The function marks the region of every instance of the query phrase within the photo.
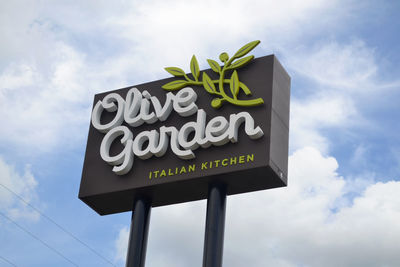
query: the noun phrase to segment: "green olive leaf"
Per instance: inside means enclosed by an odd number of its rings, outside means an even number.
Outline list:
[[[165,70],[174,76],[178,77],[186,75],[185,74],[185,72],[181,69],[177,67],[168,67],[164,68]]]
[[[236,70],[235,70],[232,75],[230,81],[230,89],[233,96],[236,99],[239,92],[240,87],[239,86],[239,80],[238,75]]]
[[[240,82],[240,88],[242,88],[242,89],[245,93],[246,95],[250,95],[252,94],[250,90],[244,83]]]
[[[233,62],[227,69],[228,70],[232,69],[236,69],[242,67],[246,65],[253,59],[254,59],[254,56],[252,55],[250,56],[248,56],[244,58],[239,59]]]
[[[214,60],[210,59],[207,59],[207,61],[211,68],[214,72],[219,73],[221,72],[221,68],[219,64]]]
[[[203,85],[207,92],[211,93],[209,94],[214,94],[216,91],[215,85],[213,83],[210,77],[204,72],[203,73],[203,78],[202,76],[203,81]]]
[[[235,58],[239,58],[245,55],[255,48],[260,42],[259,40],[255,40],[257,41],[253,41],[247,44],[242,47],[235,53],[233,57]]]
[[[200,75],[200,71],[197,59],[196,59],[195,55],[193,55],[190,63],[190,68],[193,76],[196,81],[198,81],[199,75]]]
[[[180,89],[184,87],[188,84],[188,82],[184,80],[176,80],[174,81],[173,81],[163,85],[162,87],[163,89],[171,91]]]

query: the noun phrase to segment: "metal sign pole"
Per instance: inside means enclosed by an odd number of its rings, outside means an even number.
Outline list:
[[[206,225],[205,230],[205,237],[203,257],[203,267],[222,267],[223,246],[224,238],[225,221],[226,199],[226,187],[219,185],[210,185],[209,192],[207,204]]]
[[[132,217],[130,231],[126,264],[126,267],[145,267],[145,261],[147,244],[149,224],[150,219],[151,207],[151,203],[143,199],[137,199],[134,203],[134,208],[132,213]]]

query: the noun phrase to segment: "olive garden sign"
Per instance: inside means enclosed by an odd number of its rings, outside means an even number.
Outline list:
[[[254,41],[242,47],[231,57],[226,53],[221,53],[219,57],[221,64],[211,59],[207,59],[210,69],[200,70],[198,62],[194,55],[190,62],[190,74],[177,67],[164,68],[174,77],[102,93],[95,96],[82,175],[79,198],[101,215],[132,210],[134,200],[139,197],[151,199],[151,206],[159,206],[207,198],[208,184],[216,182],[226,185],[228,195],[284,186],[287,182],[288,141],[290,86],[290,78],[274,55],[256,58],[248,53],[258,45],[260,41]]]

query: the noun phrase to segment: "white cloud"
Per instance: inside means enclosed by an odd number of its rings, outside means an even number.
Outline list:
[[[228,197],[224,257],[224,265],[233,267],[240,266],[369,266],[397,266],[400,259],[397,249],[400,236],[400,227],[397,223],[400,219],[400,182],[375,183],[368,185],[362,193],[350,203],[344,195],[349,192],[348,183],[337,173],[338,163],[334,158],[322,156],[318,150],[308,147],[296,151],[290,156],[289,167],[289,187]],[[204,230],[205,202],[197,202],[192,204],[176,205],[160,209],[158,216],[151,219],[147,266],[183,266],[200,265]],[[127,231],[120,231],[126,235]],[[120,233],[118,240],[122,239]]]
[[[369,48],[362,40],[355,40],[347,44],[340,44],[334,41],[319,44],[310,49],[309,47],[303,49],[309,51],[306,53],[299,53],[298,56],[291,58],[291,66],[298,72],[321,84],[321,85],[332,88],[336,91],[344,91],[348,94],[355,91],[360,93],[371,90],[376,89],[377,85],[376,82],[370,83],[375,80],[378,69],[374,49]]]
[[[20,64],[22,65],[15,66],[9,67],[11,68],[6,69],[0,77],[0,83],[3,89],[4,90],[11,89],[19,87],[29,86],[32,85],[35,79],[33,76],[35,75],[35,70],[33,70],[31,66],[24,64]]]
[[[43,74],[43,69],[41,65],[36,65],[29,67],[25,63],[15,66],[11,65],[6,69],[1,78],[10,82],[1,84],[0,93],[0,103],[1,101],[0,111],[2,115],[1,122],[5,126],[0,134],[3,140],[7,140],[26,148],[43,149],[45,150],[54,145],[67,135],[64,130],[67,126],[69,130],[82,125],[83,120],[87,121],[84,115],[87,115],[88,90],[82,87],[86,84],[82,82],[83,77],[78,73],[85,68],[82,64],[81,58],[77,53],[67,46],[61,44],[57,46],[57,55],[61,58],[51,71],[50,75]],[[22,79],[19,84],[11,82],[15,79],[15,72],[21,69],[29,69],[30,71],[20,75],[27,75],[24,86],[21,86]]]
[[[319,96],[310,97],[303,100],[293,99],[291,103],[291,122],[290,120],[291,134],[290,144],[292,150],[305,146],[314,146],[325,152],[329,150],[330,142],[325,136],[321,134],[321,130],[343,127],[347,125],[357,117],[357,112],[352,100],[341,95],[323,96],[317,95]]]
[[[115,259],[118,261],[124,261],[126,260],[127,248],[129,237],[129,229],[128,227],[124,227],[120,229],[117,239],[115,241],[116,255]]]
[[[0,209],[13,219],[20,219],[37,221],[39,219],[40,215],[29,207],[10,191],[12,191],[22,198],[25,202],[30,203],[37,201],[37,197],[36,190],[37,182],[30,170],[29,166],[26,166],[23,175],[17,172],[14,166],[7,164],[1,157],[0,160]]]
[[[307,78],[307,85],[297,89],[295,82],[292,88],[293,95],[291,103],[291,149],[297,149],[308,145],[316,147],[325,152],[329,152],[332,144],[325,133],[328,129],[331,133],[339,128],[342,135],[345,131],[358,130],[363,128],[369,131],[377,129],[376,122],[372,123],[371,118],[365,118],[365,110],[378,109],[386,102],[392,101],[389,92],[398,86],[398,81],[384,81],[380,76],[380,66],[374,48],[369,47],[362,40],[354,40],[348,43],[339,43],[335,41],[322,42],[312,47],[298,47],[293,50],[286,50],[285,57],[288,67],[298,77]]]
[[[257,252],[265,255],[264,261],[279,262],[285,262],[290,266],[395,266],[400,259],[392,247],[396,247],[396,241],[400,236],[400,227],[394,225],[400,216],[397,204],[400,200],[398,194],[394,193],[400,186],[400,182],[377,183],[369,185],[361,196],[357,197],[348,207],[343,205],[348,202],[343,200],[344,195],[348,190],[348,184],[336,172],[338,166],[334,158],[324,157],[315,149],[307,148],[295,152],[290,158],[290,173],[289,188],[263,193],[256,201],[241,196],[232,201],[232,209],[239,212],[241,207],[254,206],[245,217],[236,212],[229,219],[234,222],[229,229],[227,235],[232,237],[231,254],[226,256],[227,260],[231,258],[229,266],[240,266],[246,262],[252,266],[265,266],[260,257],[244,257],[242,262],[237,262],[235,255],[240,254],[240,247],[235,244],[245,243],[248,239],[259,238],[258,242],[248,242],[258,245],[250,247]],[[387,229],[391,229],[392,238],[388,238]],[[385,256],[381,256],[381,251],[386,251]],[[246,229],[238,235],[239,229]],[[376,247],[377,243],[380,247],[377,251]],[[258,231],[253,231],[256,227]]]
[[[108,18],[107,23],[113,27],[122,39],[135,44],[129,52],[133,56],[125,59],[137,63],[132,65],[138,74],[144,71],[152,73],[160,73],[160,67],[169,64],[188,66],[190,57],[195,53],[199,59],[201,67],[206,67],[206,58],[217,57],[220,52],[225,51],[232,53],[247,41],[261,38],[263,46],[269,50],[280,41],[288,38],[292,40],[306,30],[308,23],[331,8],[335,8],[335,1],[322,1],[318,0],[296,1],[233,1],[201,1],[188,3],[179,1],[172,2],[156,1],[139,2],[127,8],[123,15]]]
[[[154,1],[117,4],[104,2],[94,4],[85,2],[73,6],[60,3],[46,2],[33,4],[21,2],[2,3],[0,29],[6,35],[0,45],[2,58],[0,65],[0,123],[7,126],[0,134],[1,138],[15,146],[23,147],[25,151],[32,150],[47,151],[61,144],[67,146],[85,138],[92,98],[94,93],[168,76],[163,67],[170,65],[178,65],[186,69],[192,53],[198,55],[201,67],[206,67],[206,58],[215,57],[224,50],[232,53],[244,43],[261,37],[262,41],[261,50],[273,47],[277,36],[282,40],[288,37],[292,39],[311,26],[310,22],[321,14],[335,7],[335,2],[318,0],[275,2],[277,1],[257,1],[245,2],[236,0],[222,3],[211,1],[193,3]],[[271,11],[265,16],[267,10]]]

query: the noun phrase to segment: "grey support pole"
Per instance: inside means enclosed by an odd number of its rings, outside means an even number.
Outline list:
[[[206,222],[205,235],[204,249],[203,256],[203,267],[221,267],[222,265],[224,236],[225,222],[226,198],[226,187],[219,185],[211,185],[209,189],[209,193],[208,197],[207,206]]]
[[[126,267],[145,267],[145,261],[147,244],[149,224],[150,219],[151,207],[151,203],[143,199],[137,199],[134,204],[131,223],[129,240],[126,264]]]

